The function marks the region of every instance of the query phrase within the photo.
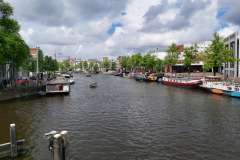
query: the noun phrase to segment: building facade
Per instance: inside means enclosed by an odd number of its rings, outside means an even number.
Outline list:
[[[226,47],[228,47],[228,49],[233,50],[233,55],[234,57],[239,59],[239,52],[240,48],[239,43],[239,35],[240,31],[237,31],[233,33],[226,37],[224,38],[228,41],[225,42]],[[240,68],[238,60],[237,62],[231,63],[230,62],[223,64],[223,74],[227,76],[227,75],[229,76],[240,77]]]

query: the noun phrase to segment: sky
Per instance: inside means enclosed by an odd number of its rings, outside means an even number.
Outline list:
[[[177,45],[186,44],[192,44],[204,41],[209,41],[213,39],[213,33],[215,29],[221,37],[225,37],[236,31],[240,30],[240,19],[238,15],[240,6],[240,0],[3,0],[9,3],[14,9],[14,18],[18,21],[21,26],[20,34],[30,48],[35,48],[37,43],[45,55],[53,53],[62,53],[62,55],[57,55],[57,59],[72,58],[80,58],[84,60],[93,59],[102,59],[102,57],[108,57],[115,60],[118,56],[125,55],[131,55],[141,52],[143,56],[149,51],[158,48],[166,48],[175,42]]]

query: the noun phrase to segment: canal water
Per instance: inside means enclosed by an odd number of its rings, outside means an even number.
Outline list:
[[[45,97],[34,96],[1,102],[0,105],[0,144],[10,142],[9,125],[15,122],[17,131],[17,139],[26,139],[26,154],[15,158],[21,160],[43,160],[50,159],[50,153],[48,150],[48,141],[43,138],[44,134],[53,130],[59,131],[68,130],[70,138],[70,159],[74,160],[83,159],[183,159],[239,159],[240,155],[240,99],[208,93],[197,89],[189,89],[164,85],[157,83],[138,82],[133,79],[123,78],[111,75],[92,75],[92,77],[87,77],[83,74],[74,74],[75,85],[71,85],[71,93],[68,95],[52,95]],[[89,83],[94,80],[98,83],[98,88],[90,88]],[[2,158],[6,160],[10,158]]]

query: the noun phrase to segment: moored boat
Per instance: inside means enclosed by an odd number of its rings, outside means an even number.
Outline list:
[[[197,78],[198,79],[190,78],[186,78],[170,77],[163,77],[161,80],[162,83],[165,84],[178,86],[192,88],[198,88],[202,83],[201,79]]]
[[[91,74],[87,73],[86,76],[87,77],[91,77]]]
[[[212,92],[218,94],[222,94],[224,92],[222,90],[216,89],[211,89]]]
[[[215,89],[220,90],[224,93],[228,93],[235,92],[237,92],[233,94],[236,95],[236,93],[239,93],[240,95],[240,86],[239,82],[228,81],[224,81],[220,78],[222,77],[214,76],[205,76],[203,80],[203,84],[199,86],[202,88],[206,90],[210,90]]]
[[[147,81],[154,82],[158,80],[157,76],[156,76],[152,74],[153,75],[151,75],[144,77],[143,78],[144,81]]]
[[[230,96],[240,98],[240,92],[230,92],[229,94]]]
[[[64,77],[57,77],[53,79],[52,80],[47,82],[46,85],[46,93],[49,94],[54,94],[65,93],[69,93],[70,91],[70,83],[68,79]]]
[[[43,91],[39,91],[38,94],[40,96],[45,96],[46,94],[47,93]]]
[[[71,79],[69,80],[70,84],[74,84],[75,82],[75,80]]]

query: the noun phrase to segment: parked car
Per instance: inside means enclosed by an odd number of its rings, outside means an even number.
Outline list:
[[[25,84],[29,84],[29,81],[27,77],[22,77],[22,79],[18,79],[16,82],[16,85]]]

